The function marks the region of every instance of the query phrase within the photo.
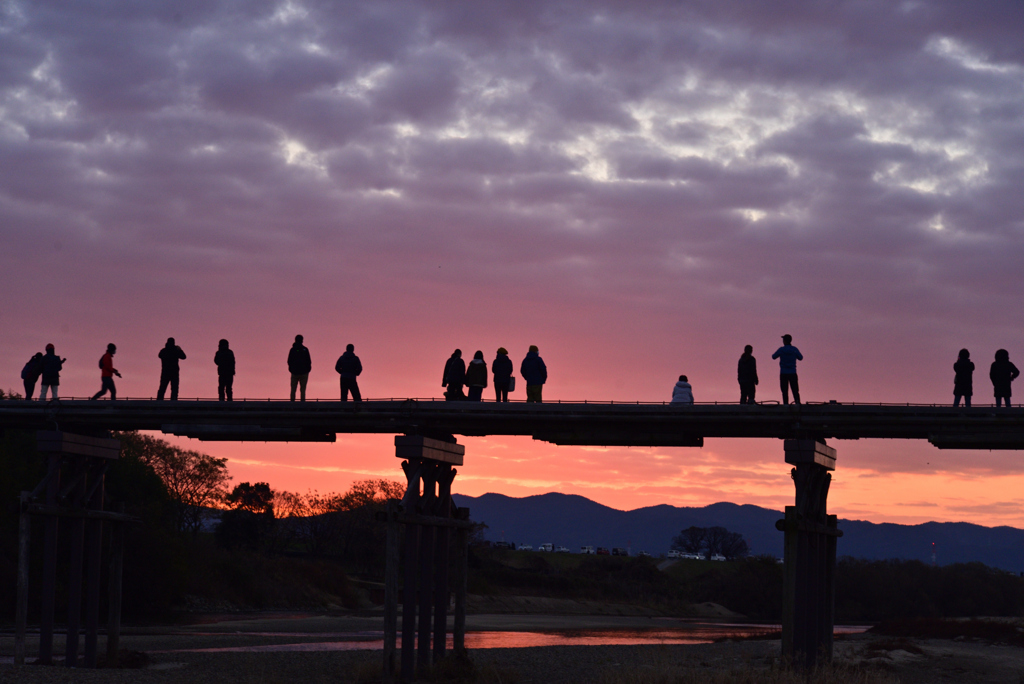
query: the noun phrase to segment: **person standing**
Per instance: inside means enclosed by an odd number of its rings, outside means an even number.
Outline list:
[[[45,401],[48,387],[51,392],[51,397],[54,401],[58,399],[58,389],[60,380],[59,376],[66,358],[61,358],[55,355],[55,346],[51,343],[46,345],[45,349],[46,353],[41,360],[41,377],[42,379],[40,391],[39,401]]]
[[[788,388],[792,389],[794,401],[798,406],[800,404],[799,389],[796,365],[797,360],[803,360],[803,356],[797,348],[791,344],[793,336],[786,334],[782,336],[783,345],[772,355],[772,359],[779,359],[780,367],[780,384],[784,405],[789,403]]]
[[[756,360],[752,355],[752,345],[745,345],[743,353],[738,362],[737,372],[741,395],[740,400],[740,404],[755,404],[755,397],[756,387],[759,382],[757,374]]]
[[[187,358],[181,347],[177,346],[173,337],[169,337],[164,348],[157,354],[161,361],[161,374],[157,400],[162,400],[169,384],[171,392],[170,400],[177,400],[178,396],[180,367],[178,362]]]
[[[233,352],[229,347],[229,342],[225,339],[220,339],[218,346],[218,351],[215,353],[214,362],[217,367],[218,377],[218,401],[233,401],[233,380],[235,373],[235,357]]]
[[[121,377],[121,375],[112,365],[113,356],[116,352],[116,346],[112,343],[107,345],[106,353],[101,358],[99,362],[99,367],[101,370],[101,389],[90,398],[95,401],[109,391],[111,401],[116,400],[116,388],[113,380],[113,376]]]
[[[1008,350],[1000,349],[995,354],[995,359],[990,368],[990,378],[993,384],[994,394],[997,407],[1001,406],[1001,401],[1004,401],[1007,408],[1011,407],[1011,382],[1020,375],[1020,371],[1009,359]]]
[[[482,351],[478,350],[475,354],[468,367],[466,372],[465,379],[466,384],[469,388],[468,397],[468,401],[480,402],[482,399],[482,392],[486,387],[488,382],[487,375],[487,365],[484,359]]]
[[[496,402],[508,402],[508,395],[513,369],[513,365],[508,355],[507,351],[503,346],[497,350],[496,357],[492,363],[491,370],[494,377],[493,379],[496,398]]]
[[[957,361],[954,363],[953,368],[955,373],[954,382],[954,407],[958,407],[962,397],[964,400],[965,409],[971,407],[971,399],[973,392],[973,372],[975,369],[975,365],[970,359],[970,355],[968,350],[965,348],[960,350]]]
[[[693,405],[694,399],[692,392],[692,387],[689,383],[686,375],[680,375],[678,380],[673,389],[671,405]]]
[[[300,388],[301,401],[306,401],[306,389],[311,368],[311,357],[309,351],[303,344],[303,335],[295,335],[295,340],[289,352],[288,359],[288,367],[291,375],[290,390],[290,401],[295,401],[296,387]]]
[[[527,354],[521,364],[520,372],[526,384],[527,402],[534,403],[542,403],[542,390],[547,378],[547,371],[545,363],[539,355],[539,348],[535,345],[531,345]]]
[[[25,365],[21,373],[25,391],[25,400],[31,400],[33,396],[36,384],[42,372],[42,365],[43,353],[37,351]]]
[[[456,349],[447,361],[445,365],[442,381],[442,386],[447,388],[445,395],[446,401],[456,401],[465,399],[463,388],[466,372],[466,366],[461,357],[462,353],[460,349]]]
[[[360,360],[354,353],[354,344],[348,344],[345,351],[339,358],[336,364],[336,370],[340,375],[340,381],[341,401],[347,401],[349,392],[351,391],[353,402],[361,402],[361,396],[357,381],[357,376],[361,374],[362,368]]]

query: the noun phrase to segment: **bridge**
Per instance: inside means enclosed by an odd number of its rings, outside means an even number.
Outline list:
[[[705,438],[755,438],[833,440],[880,439],[927,440],[940,449],[1024,449],[1024,408],[969,407],[825,403],[794,405],[699,404],[690,406],[631,403],[483,403],[406,399],[359,402],[246,400],[230,402],[198,400],[161,401],[143,400],[92,401],[63,399],[53,402],[0,401],[0,429],[57,430],[87,434],[109,431],[145,430],[212,441],[334,441],[336,433],[365,433],[472,436],[517,435],[562,445],[700,447]]]
[[[24,662],[28,584],[29,514],[49,516],[44,540],[43,617],[40,632],[40,660],[49,663],[52,646],[58,517],[70,518],[73,550],[69,584],[76,593],[81,588],[83,564],[90,569],[86,574],[86,665],[95,666],[102,521],[115,524],[114,556],[119,568],[123,536],[116,524],[126,516],[103,511],[103,473],[119,452],[118,441],[107,438],[110,431],[154,431],[204,440],[332,442],[337,433],[392,433],[409,484],[403,501],[388,504],[387,525],[384,673],[386,681],[394,681],[398,613],[400,537],[404,538],[401,681],[413,681],[416,668],[444,656],[449,587],[449,535],[454,531],[461,561],[457,564],[454,642],[457,649],[464,647],[469,511],[451,504],[451,484],[466,452],[454,436],[518,435],[561,445],[700,447],[706,438],[766,438],[783,440],[784,460],[792,466],[796,503],[775,526],[785,534],[782,634],[783,656],[808,668],[832,654],[835,561],[838,536],[837,516],[827,514],[826,502],[837,450],[825,440],[889,439],[926,440],[940,449],[1024,449],[1024,408],[821,403],[796,405],[589,403],[482,403],[408,399],[355,402],[325,401],[91,400],[65,399],[44,402],[0,401],[0,430],[37,431],[37,449],[51,453],[48,475],[34,493],[22,493],[15,661]],[[73,592],[69,607],[66,663],[76,663],[80,596]],[[107,655],[116,659],[120,607],[111,608]],[[111,584],[110,606],[119,606],[119,570]],[[72,484],[62,485],[62,471]]]

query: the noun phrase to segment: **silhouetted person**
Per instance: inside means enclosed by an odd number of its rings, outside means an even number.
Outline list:
[[[295,402],[296,388],[299,385],[301,401],[305,401],[309,373],[311,372],[311,357],[309,351],[303,344],[303,335],[296,335],[288,356],[288,367],[291,375],[290,394],[290,400]]]
[[[744,351],[739,360],[737,371],[741,394],[740,401],[741,404],[754,404],[756,388],[759,382],[757,374],[756,360],[752,355],[752,345],[746,345]]]
[[[39,401],[45,401],[48,387],[51,392],[51,397],[54,401],[58,399],[58,390],[60,379],[60,373],[66,358],[61,358],[55,355],[55,346],[51,343],[46,345],[45,350],[46,352],[41,361],[41,384]]]
[[[341,355],[336,363],[335,369],[340,375],[340,381],[341,401],[347,401],[349,392],[351,391],[353,401],[357,402],[361,402],[361,396],[356,377],[361,374],[362,368],[360,360],[354,353],[354,344],[347,344],[345,352]]]
[[[771,359],[779,359],[780,367],[780,384],[784,405],[789,403],[788,389],[792,388],[794,402],[800,405],[799,388],[796,367],[796,362],[803,359],[802,355],[798,349],[791,344],[792,336],[787,334],[782,336],[783,345],[772,355]]]
[[[25,365],[21,373],[25,391],[25,400],[31,400],[33,396],[36,384],[42,372],[42,365],[43,353],[37,351]]]
[[[488,372],[487,365],[484,359],[482,351],[477,350],[466,371],[465,382],[469,389],[468,396],[468,401],[480,402],[482,398],[483,389],[488,385]]]
[[[99,367],[101,371],[101,389],[90,398],[95,401],[109,391],[111,400],[116,400],[116,388],[113,380],[113,376],[121,377],[121,375],[113,366],[113,357],[116,352],[116,346],[112,343],[107,345],[106,352],[99,361]]]
[[[166,389],[170,385],[171,394],[170,400],[178,400],[179,378],[179,360],[186,360],[186,355],[180,347],[176,345],[174,337],[169,337],[163,349],[157,354],[161,361],[161,374],[157,400],[163,400]]]
[[[493,379],[496,398],[496,402],[508,402],[508,396],[511,378],[513,371],[513,365],[506,349],[502,347],[497,350],[497,354],[491,366],[491,371],[494,377]]]
[[[954,382],[954,407],[959,406],[962,397],[966,408],[971,406],[971,399],[973,392],[973,372],[975,369],[975,365],[970,359],[969,351],[966,349],[961,349],[958,355],[958,360],[954,363],[953,368],[955,373]]]
[[[1019,376],[1020,372],[1014,364],[1010,362],[1007,350],[1001,349],[995,353],[995,359],[990,368],[990,378],[993,384],[994,394],[997,408],[1001,405],[1001,399],[1008,409],[1011,405],[1011,382]]]
[[[694,399],[692,392],[692,387],[689,382],[686,375],[680,375],[678,380],[673,389],[671,405],[693,405]]]
[[[454,401],[466,399],[463,390],[463,386],[465,382],[466,368],[465,362],[461,359],[462,353],[460,349],[456,349],[446,363],[443,375],[442,386],[447,388],[445,395],[446,401]]]
[[[542,390],[547,378],[547,369],[543,360],[539,355],[539,348],[535,345],[531,345],[527,354],[521,364],[520,372],[526,384],[527,402],[542,403]]]
[[[218,346],[218,351],[215,353],[214,362],[217,367],[218,379],[218,397],[219,401],[233,401],[233,381],[235,373],[235,357],[233,352],[229,347],[229,342],[225,339],[220,339]]]

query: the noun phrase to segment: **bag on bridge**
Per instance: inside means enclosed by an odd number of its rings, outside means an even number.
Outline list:
[[[508,387],[508,391],[510,392],[514,391],[515,387],[515,380],[516,380],[515,376],[511,376],[509,379]]]

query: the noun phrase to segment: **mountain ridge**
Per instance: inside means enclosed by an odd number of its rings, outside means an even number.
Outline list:
[[[753,554],[782,555],[783,535],[775,529],[775,521],[782,518],[782,512],[749,504],[719,502],[702,507],[678,507],[663,503],[626,511],[611,508],[580,495],[550,492],[518,498],[492,492],[480,496],[452,495],[457,506],[470,508],[472,520],[488,524],[485,538],[491,541],[503,540],[536,547],[547,542],[568,547],[577,553],[580,546],[629,547],[634,555],[641,550],[657,555],[669,550],[672,537],[691,525],[702,527],[719,525],[744,536]],[[1013,572],[1024,571],[1024,530],[1007,526],[988,527],[964,522],[930,522],[913,525],[882,523],[840,518],[839,529],[845,533],[839,541],[838,554],[874,560],[893,559],[911,559],[931,563],[934,542],[937,563],[979,562]]]

